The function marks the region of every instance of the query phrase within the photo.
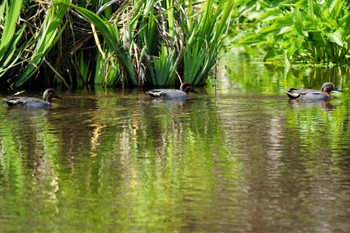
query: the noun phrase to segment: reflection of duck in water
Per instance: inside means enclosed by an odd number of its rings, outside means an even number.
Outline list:
[[[13,107],[27,108],[36,109],[50,109],[52,105],[51,103],[53,98],[57,98],[61,99],[61,97],[57,96],[54,89],[50,88],[43,93],[43,99],[36,98],[30,97],[20,97],[15,95],[7,97],[7,98],[3,100],[10,106]]]
[[[183,100],[188,98],[189,94],[189,92],[197,93],[191,84],[187,82],[183,82],[185,83],[182,83],[179,90],[173,89],[154,89],[147,92],[150,96],[155,97],[159,97],[163,99],[176,99]]]
[[[290,99],[296,100],[309,101],[324,101],[328,100],[332,98],[330,94],[331,91],[334,91],[341,92],[341,90],[337,89],[334,84],[330,82],[327,82],[322,85],[321,91],[317,90],[309,89],[302,89],[292,88],[288,91],[286,93]]]
[[[329,100],[323,101],[299,101],[294,99],[290,99],[292,100],[289,100],[289,103],[292,108],[318,108],[321,106],[323,110],[327,111],[331,111],[335,109],[338,105],[333,105]]]

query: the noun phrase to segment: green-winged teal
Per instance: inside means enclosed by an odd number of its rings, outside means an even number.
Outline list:
[[[56,98],[61,99],[61,97],[57,96],[55,90],[51,88],[48,89],[47,88],[43,94],[43,99],[36,98],[30,97],[22,97],[14,95],[13,96],[9,96],[5,99],[4,100],[8,105],[13,107],[41,109],[49,109],[53,106],[52,105],[51,103],[53,98]]]
[[[302,100],[307,101],[323,101],[331,99],[330,91],[334,91],[341,92],[341,90],[337,89],[333,83],[331,82],[327,82],[322,85],[321,91],[317,90],[309,89],[302,89],[292,88],[287,92],[286,93],[290,99]]]
[[[178,99],[183,100],[188,98],[189,94],[189,92],[192,92],[197,93],[191,84],[187,82],[183,82],[185,83],[182,83],[179,90],[173,89],[154,89],[147,92],[150,96],[155,97],[159,97],[165,99]]]

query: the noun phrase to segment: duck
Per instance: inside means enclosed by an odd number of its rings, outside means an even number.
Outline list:
[[[44,91],[42,99],[31,97],[22,97],[14,95],[8,97],[3,100],[9,105],[7,106],[23,108],[38,109],[50,109],[52,106],[52,100],[53,98],[62,99],[62,98],[58,96],[53,88],[49,88]]]
[[[322,85],[321,90],[305,89],[292,88],[288,91],[286,93],[289,98],[293,100],[314,101],[324,101],[329,100],[332,98],[330,94],[331,91],[342,92],[331,82],[327,82]]]
[[[178,90],[176,89],[154,89],[147,92],[151,97],[159,97],[163,99],[177,99],[184,100],[188,98],[189,96],[189,92],[197,93],[191,84],[187,82],[183,82]]]

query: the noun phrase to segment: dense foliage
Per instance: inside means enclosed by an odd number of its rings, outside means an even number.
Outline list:
[[[71,1],[67,0],[39,1],[20,0],[16,1],[4,0],[0,7],[0,88],[31,86],[34,87],[54,85],[77,86],[88,84],[100,84],[106,86],[173,86],[185,81],[198,85],[205,83],[215,64],[231,19],[230,31],[234,38],[230,41],[233,46],[244,46],[247,52],[263,52],[266,61],[284,65],[288,69],[291,63],[306,64],[349,64],[350,24],[349,3],[344,0],[297,0],[221,1],[211,0],[203,1],[167,0],[87,1],[79,0]]]
[[[0,6],[1,41],[0,46],[0,83],[3,88],[8,86],[21,87],[30,85],[35,86],[59,85],[72,86],[83,85],[87,83],[101,84],[107,86],[168,86],[184,81],[199,85],[204,83],[214,65],[230,20],[230,15],[233,8],[231,2],[208,0],[203,2],[182,0],[178,1],[170,0],[112,1],[83,1],[77,0],[72,2],[68,0],[34,1],[20,0],[16,1],[4,0]]]
[[[233,42],[236,45],[243,45],[247,48],[252,46],[257,47],[265,54],[265,61],[282,62],[287,66],[292,62],[335,64],[349,64],[350,30],[350,22],[349,3],[344,0],[332,0],[328,1],[318,0],[294,0],[274,1],[263,0],[259,1],[249,1],[241,6],[241,13],[239,28],[236,36]]]

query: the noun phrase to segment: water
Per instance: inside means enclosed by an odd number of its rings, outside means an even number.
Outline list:
[[[0,116],[2,120],[0,127],[0,232],[341,232],[349,232],[350,202],[350,154],[349,107],[346,94],[327,105],[301,105],[289,103],[284,92],[291,83],[309,85],[316,83],[310,74],[288,77],[281,72],[268,70],[260,65],[244,62],[223,74],[216,91],[211,87],[199,89],[200,93],[183,102],[154,100],[141,91],[133,90],[107,90],[59,92],[64,101],[55,100],[53,111],[10,109],[4,104],[0,105]],[[336,75],[331,77],[342,89],[346,88],[346,80],[340,81]],[[324,80],[320,79],[315,87],[320,87]],[[27,95],[40,96],[40,93],[26,93]]]

